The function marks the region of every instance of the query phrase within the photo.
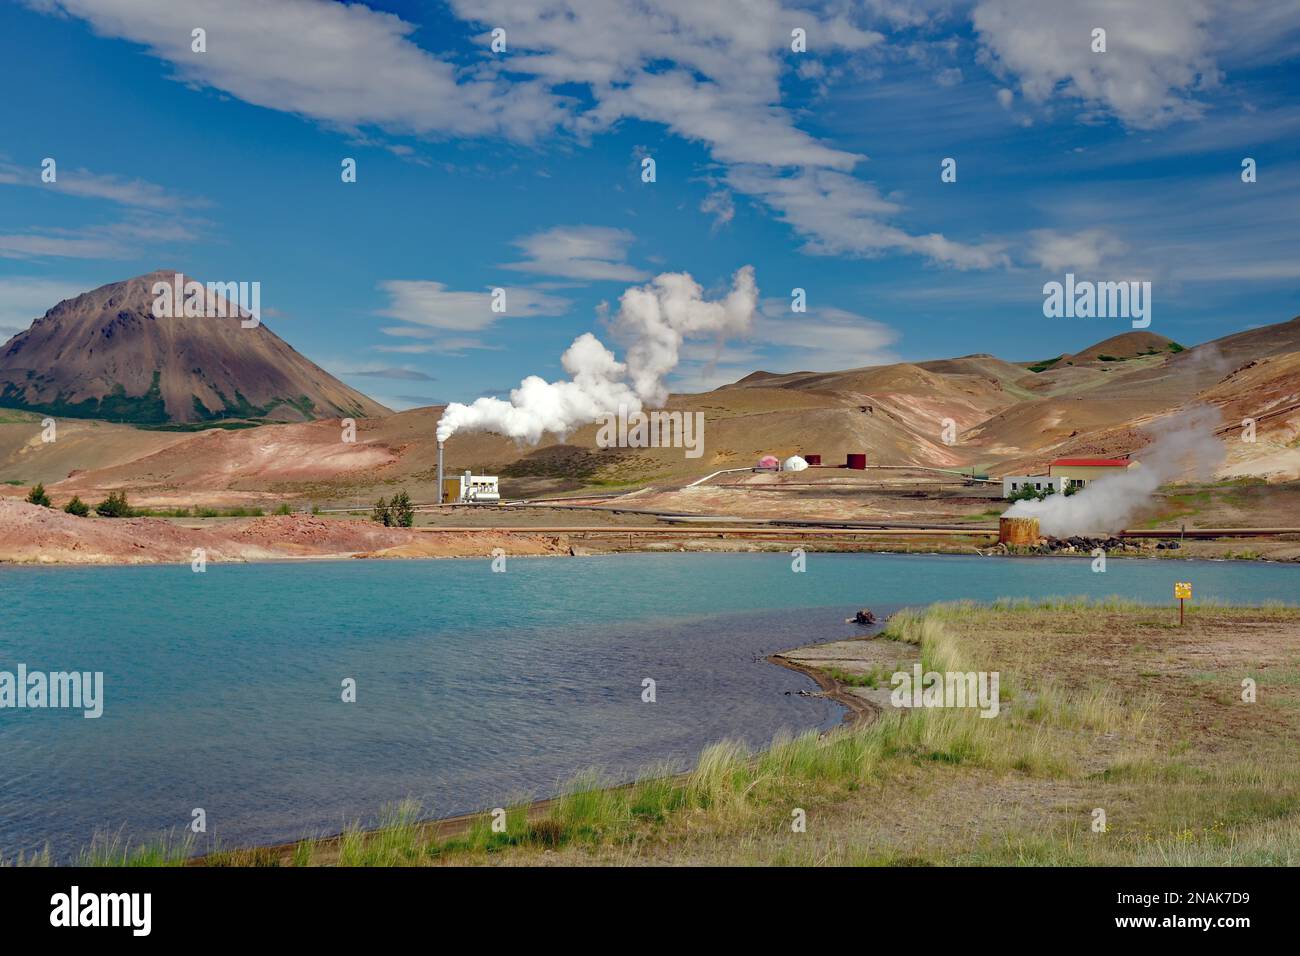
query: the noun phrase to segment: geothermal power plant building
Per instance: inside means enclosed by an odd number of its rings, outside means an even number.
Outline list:
[[[1066,483],[1082,488],[1092,481],[1137,466],[1137,463],[1127,458],[1064,458],[1053,461],[1048,468],[1048,475],[1064,479]]]
[[[1046,474],[1003,476],[1003,497],[1010,497],[1028,486],[1042,493],[1062,493],[1067,488],[1083,489],[1089,482],[1114,474],[1121,473],[1131,467],[1140,467],[1138,463],[1126,458],[1064,458],[1051,461]]]

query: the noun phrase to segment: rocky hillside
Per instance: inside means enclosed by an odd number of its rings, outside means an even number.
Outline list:
[[[205,292],[204,303],[227,317],[155,315],[154,283],[173,282],[174,272],[161,271],[104,286],[59,303],[0,348],[0,405],[63,417],[99,419],[145,425],[232,420],[297,422],[344,416],[358,418],[386,414],[389,410],[344,384],[297,352],[263,324],[245,328],[236,307]]]

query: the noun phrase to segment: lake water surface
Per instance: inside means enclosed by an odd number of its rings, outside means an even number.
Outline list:
[[[103,671],[104,716],[88,721],[77,711],[0,709],[0,859],[49,845],[58,859],[69,860],[98,832],[144,840],[187,825],[196,806],[207,813],[208,834],[228,846],[271,843],[335,831],[407,796],[419,799],[429,815],[443,816],[549,794],[575,773],[594,766],[620,779],[663,761],[684,767],[709,743],[731,736],[761,747],[780,729],[826,728],[840,721],[840,707],[796,692],[815,688],[809,678],[764,662],[770,652],[860,633],[843,620],[859,607],[888,608],[943,599],[1111,594],[1170,603],[1174,580],[1192,580],[1198,597],[1244,604],[1298,599],[1300,567],[1254,563],[1112,559],[1105,574],[1091,573],[1090,560],[809,554],[806,573],[793,573],[788,555],[634,554],[571,559],[508,559],[507,573],[492,573],[489,560],[357,561],[216,565],[197,575],[187,565],[95,568],[0,567],[0,669]],[[356,679],[357,702],[341,702],[342,679]],[[640,700],[645,677],[657,681],[657,703]]]

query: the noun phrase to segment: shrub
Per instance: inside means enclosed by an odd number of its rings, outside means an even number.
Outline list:
[[[283,502],[274,512],[274,514],[282,516],[287,515],[291,515],[293,512],[289,504]]]
[[[95,509],[100,516],[112,518],[119,517],[129,517],[133,514],[123,491],[111,492],[108,498],[98,504]]]
[[[389,508],[393,525],[401,527],[412,527],[414,522],[414,513],[412,503],[407,493],[403,490],[392,498]]]
[[[381,497],[375,504],[372,510],[371,516],[374,521],[382,523],[386,527],[392,526],[393,518],[391,509],[388,503]]]
[[[72,499],[66,504],[63,510],[67,513],[80,517],[86,517],[89,513],[89,506],[78,497],[74,495]]]
[[[47,508],[51,507],[51,501],[46,492],[42,483],[37,483],[31,490],[25,501],[29,503]]]
[[[1009,496],[1007,500],[1014,502],[1025,500],[1041,500],[1045,498],[1047,494],[1036,490],[1031,484],[1027,484]]]

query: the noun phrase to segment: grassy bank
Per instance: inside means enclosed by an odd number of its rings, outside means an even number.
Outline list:
[[[981,718],[976,709],[889,710],[867,725],[782,738],[757,755],[730,741],[706,749],[693,772],[673,777],[652,769],[634,785],[611,788],[595,773],[582,774],[555,801],[506,807],[504,832],[497,832],[488,813],[449,823],[426,824],[413,803],[390,809],[379,828],[279,848],[215,853],[209,865],[666,864],[801,864],[1251,865],[1300,863],[1300,651],[1300,608],[1192,607],[1182,629],[1171,609],[1119,602],[1051,601],[944,604],[895,616],[880,639],[917,644],[925,670],[1000,672],[1002,709],[996,718]],[[154,865],[183,858],[182,848],[142,848],[138,862]],[[91,862],[132,863],[132,853],[117,846]],[[1257,702],[1241,700],[1243,678],[1257,682]],[[1105,830],[1094,830],[1095,810],[1105,810]],[[806,819],[805,833],[792,828],[799,810]]]

